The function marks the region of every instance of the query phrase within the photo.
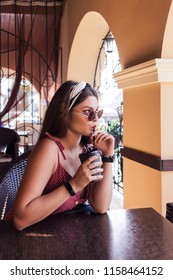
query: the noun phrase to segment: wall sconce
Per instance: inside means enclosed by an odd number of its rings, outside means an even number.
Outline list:
[[[109,31],[103,40],[104,42],[104,47],[106,52],[108,53],[112,53],[113,52],[113,48],[114,38],[111,32]]]

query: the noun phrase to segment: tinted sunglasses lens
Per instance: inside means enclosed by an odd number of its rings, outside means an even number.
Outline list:
[[[92,110],[92,112],[90,112],[88,116],[88,120],[91,121],[95,118],[95,114]]]
[[[103,112],[103,109],[102,109],[98,111],[97,115],[98,119],[102,116]]]
[[[103,110],[99,110],[98,112],[92,112],[94,111],[90,112],[90,114],[88,116],[88,120],[91,121],[94,119],[95,119],[96,115],[98,119],[102,116],[103,112]]]

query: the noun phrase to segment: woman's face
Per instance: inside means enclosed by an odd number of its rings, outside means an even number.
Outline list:
[[[91,113],[94,112],[94,113],[97,112],[99,104],[97,98],[94,96],[88,96],[84,101],[77,105],[72,108],[69,113],[68,128],[69,129],[74,133],[76,133],[80,135],[89,136],[91,135],[96,128],[98,121],[98,119],[97,114],[93,115],[94,118],[91,120],[88,119],[88,115],[90,119],[92,117]]]

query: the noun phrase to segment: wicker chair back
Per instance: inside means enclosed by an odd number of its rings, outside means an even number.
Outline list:
[[[13,206],[16,196],[16,194],[22,178],[27,162],[30,152],[26,152],[10,162],[9,163],[5,168],[3,171],[3,174],[1,174],[0,181],[0,219],[2,220],[4,217]]]

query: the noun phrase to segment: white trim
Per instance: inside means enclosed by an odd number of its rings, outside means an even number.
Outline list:
[[[138,86],[145,85],[158,82],[173,82],[173,59],[155,59],[148,61],[132,67],[126,69],[114,74],[114,77],[117,82],[118,86],[118,88],[124,88],[122,89]]]

